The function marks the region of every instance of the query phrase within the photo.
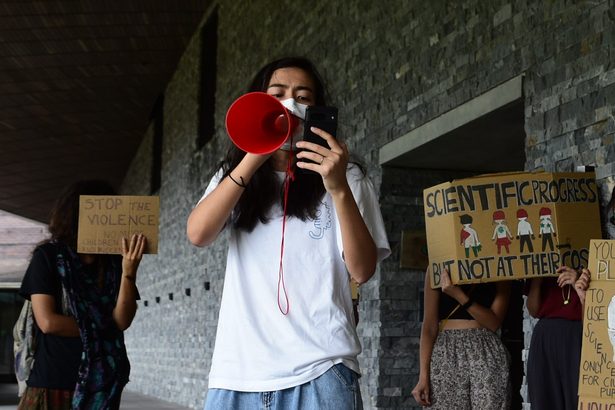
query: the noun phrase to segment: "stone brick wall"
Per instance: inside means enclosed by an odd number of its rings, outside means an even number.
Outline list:
[[[333,103],[340,107],[340,134],[364,164],[380,193],[393,255],[381,265],[375,277],[361,288],[359,333],[364,346],[360,359],[365,374],[361,381],[366,408],[390,409],[415,408],[410,393],[417,377],[422,273],[398,268],[400,230],[423,225],[421,189],[451,176],[434,171],[416,171],[380,167],[377,154],[381,146],[513,77],[524,73],[526,169],[569,170],[578,165],[596,165],[601,186],[610,188],[615,169],[614,149],[615,122],[611,111],[615,97],[615,1],[481,1],[436,2],[408,1],[282,2],[271,0],[244,2],[216,0],[219,16],[216,114],[217,134],[200,149],[196,149],[199,76],[201,65],[198,32],[194,36],[165,91],[161,199],[160,254],[145,257],[139,278],[141,297],[137,319],[126,335],[133,371],[129,388],[195,408],[202,408],[213,345],[225,263],[225,237],[206,250],[189,246],[185,234],[185,220],[224,154],[228,142],[224,128],[224,113],[232,101],[243,93],[252,74],[265,62],[284,55],[299,54],[312,58],[320,68],[328,84]],[[149,193],[152,137],[150,128],[122,188],[125,193]],[[532,325],[527,321],[528,336]]]

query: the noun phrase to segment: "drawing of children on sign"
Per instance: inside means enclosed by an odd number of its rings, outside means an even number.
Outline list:
[[[528,216],[527,211],[523,209],[519,209],[516,214],[519,222],[518,222],[516,238],[520,240],[520,252],[524,252],[525,245],[527,245],[529,253],[533,253],[532,239],[534,239],[534,234],[532,228],[530,224],[527,220]]]
[[[607,317],[608,326],[607,330],[610,341],[613,348],[613,357],[612,361],[615,362],[615,296],[613,296],[608,306],[608,319]]]
[[[471,227],[473,220],[470,215],[465,214],[460,216],[460,221],[463,227],[460,233],[461,244],[465,249],[466,258],[470,257],[469,253],[471,248],[475,257],[476,257],[482,248],[476,231]]]
[[[540,222],[539,237],[543,236],[542,237],[542,251],[544,252],[546,249],[546,244],[549,244],[550,251],[554,250],[553,238],[556,234],[554,226],[551,220],[551,215],[552,211],[548,208],[544,207],[540,209],[539,214]]]
[[[510,253],[509,246],[513,237],[506,223],[505,218],[505,214],[502,210],[498,210],[493,213],[493,221],[495,226],[492,238],[495,242],[497,246],[497,250],[498,256],[501,252],[501,248],[505,246],[506,253]]]

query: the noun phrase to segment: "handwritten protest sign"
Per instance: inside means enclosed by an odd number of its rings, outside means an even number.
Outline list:
[[[591,273],[591,282],[586,294],[586,299],[584,307],[582,352],[581,357],[579,383],[579,409],[587,410],[610,409],[615,410],[615,240],[592,240],[589,249],[589,263],[588,267]]]
[[[449,182],[426,189],[423,193],[430,273],[432,287],[440,287],[440,274],[445,268],[450,272],[453,283],[468,283],[487,282],[545,276],[554,276],[556,268],[562,264],[576,268],[587,263],[589,239],[601,237],[597,187],[593,173],[508,173],[486,175]]]
[[[81,195],[80,200],[78,235],[78,253],[121,254],[121,237],[130,238],[133,233],[143,233],[147,239],[147,245],[145,253],[156,254],[158,247],[159,203],[159,197],[155,196],[89,196]]]

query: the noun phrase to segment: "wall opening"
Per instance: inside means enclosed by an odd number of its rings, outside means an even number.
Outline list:
[[[383,167],[382,190],[383,214],[405,213],[406,217],[399,217],[392,226],[401,231],[390,233],[392,248],[396,238],[401,238],[400,232],[404,230],[424,230],[423,203],[422,193],[423,189],[451,180],[486,173],[523,171],[525,166],[525,118],[522,91],[522,79],[520,75],[417,128],[386,145],[380,151],[380,163]],[[513,280],[511,300],[506,318],[502,326],[502,339],[511,354],[511,379],[513,390],[512,409],[522,409],[522,398],[520,393],[524,371],[522,352],[524,348],[522,283]],[[422,298],[422,287],[424,272],[416,271],[399,272],[412,278],[407,281],[414,284],[420,275],[420,285],[416,291],[410,292],[409,298]],[[407,317],[409,322],[422,321],[423,300],[413,300],[418,311]],[[389,194],[395,202],[387,203]],[[400,200],[407,205],[400,206]],[[418,347],[415,355],[418,360]]]

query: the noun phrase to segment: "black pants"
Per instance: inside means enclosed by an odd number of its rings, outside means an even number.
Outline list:
[[[532,336],[527,366],[527,378],[529,398],[532,410],[577,410],[579,369],[581,354],[582,332],[582,322],[555,318],[543,318],[536,324]]]
[[[519,236],[520,244],[520,252],[523,253],[524,251],[525,245],[527,245],[529,253],[533,253],[533,246],[532,241],[530,235],[521,235]]]
[[[554,247],[552,235],[551,233],[546,233],[542,235],[542,251],[545,252],[547,243],[549,244],[550,251],[554,251]]]

